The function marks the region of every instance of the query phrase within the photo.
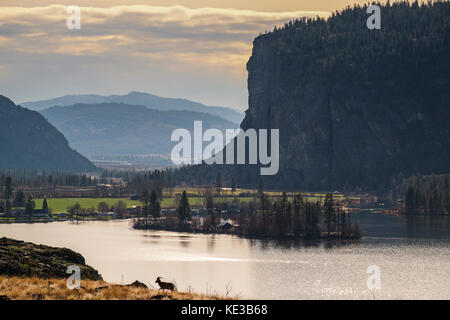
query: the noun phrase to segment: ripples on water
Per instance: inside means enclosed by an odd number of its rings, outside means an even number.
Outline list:
[[[225,235],[197,235],[166,232],[139,231],[131,229],[128,221],[90,222],[76,224],[65,222],[42,224],[18,224],[0,225],[0,235],[43,244],[68,247],[81,253],[89,264],[98,269],[107,281],[121,283],[122,277],[126,283],[138,280],[154,285],[156,276],[162,276],[169,281],[175,280],[181,290],[191,287],[197,292],[216,293],[225,293],[227,286],[232,288],[231,294],[247,298],[280,299],[450,299],[450,223],[448,218],[421,218],[411,219],[364,213],[352,214],[352,220],[362,224],[366,237],[359,241],[332,242],[272,241],[251,240]],[[376,265],[381,268],[381,289],[374,291],[367,290],[367,266]]]

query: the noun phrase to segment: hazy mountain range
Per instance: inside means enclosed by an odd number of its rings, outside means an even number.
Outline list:
[[[0,168],[13,169],[56,169],[64,171],[89,172],[98,170],[89,160],[69,147],[68,141],[65,138],[55,127],[48,123],[42,115],[35,111],[31,111],[16,105],[7,97],[0,95],[0,148],[2,151],[0,157]]]
[[[96,95],[68,95],[59,97],[52,99],[21,103],[21,105],[30,109],[39,111],[54,106],[66,106],[78,104],[121,103],[131,105],[141,105],[153,110],[170,111],[190,111],[199,112],[221,117],[236,124],[240,124],[244,117],[244,113],[227,107],[208,106],[185,99],[167,98],[146,93],[133,91],[126,95],[112,95],[108,96]]]
[[[171,142],[171,133],[178,128],[184,128],[193,131],[194,120],[201,120],[203,124],[203,130],[210,128],[216,128],[222,130],[239,128],[237,124],[216,116],[204,113],[188,111],[167,111],[153,110],[146,107],[119,103],[103,103],[99,104],[78,104],[61,107],[52,107],[41,111],[42,115],[65,135],[73,148],[90,158],[102,156],[121,155],[169,154],[176,142]]]

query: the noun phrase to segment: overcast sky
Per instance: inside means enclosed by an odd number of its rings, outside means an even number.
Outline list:
[[[13,99],[16,103],[55,97],[67,94],[125,94],[132,90],[143,91],[163,96],[187,98],[210,105],[222,105],[244,110],[247,106],[246,63],[251,53],[253,39],[261,32],[272,29],[274,25],[281,25],[293,18],[304,16],[326,15],[330,12],[356,2],[365,3],[357,0],[250,0],[160,0],[152,1],[80,0],[62,1],[1,0],[0,9],[0,93]],[[81,7],[81,30],[69,30],[66,26],[67,14],[65,5],[77,5]]]

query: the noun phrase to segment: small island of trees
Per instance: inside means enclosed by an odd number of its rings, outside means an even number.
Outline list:
[[[271,199],[263,192],[259,192],[259,196],[250,201],[244,202],[226,203],[215,201],[211,190],[206,189],[203,196],[204,204],[200,209],[191,209],[187,193],[184,190],[178,200],[178,207],[174,210],[168,210],[162,215],[157,192],[153,191],[150,196],[146,189],[141,196],[141,215],[134,220],[133,227],[137,229],[162,230],[185,232],[221,233],[257,238],[290,239],[308,238],[361,239],[362,231],[358,224],[351,223],[349,213],[343,210],[333,199],[332,194],[327,194],[324,203],[305,201],[300,193],[290,198],[284,192],[279,199]]]

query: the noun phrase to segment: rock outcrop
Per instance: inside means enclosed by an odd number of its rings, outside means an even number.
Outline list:
[[[87,280],[103,280],[97,270],[87,265],[82,255],[66,248],[58,248],[42,245],[37,245],[32,243],[5,238],[0,238],[0,275],[27,277],[52,278],[66,278],[70,275],[66,273],[68,266],[75,265],[80,266],[81,278]]]

